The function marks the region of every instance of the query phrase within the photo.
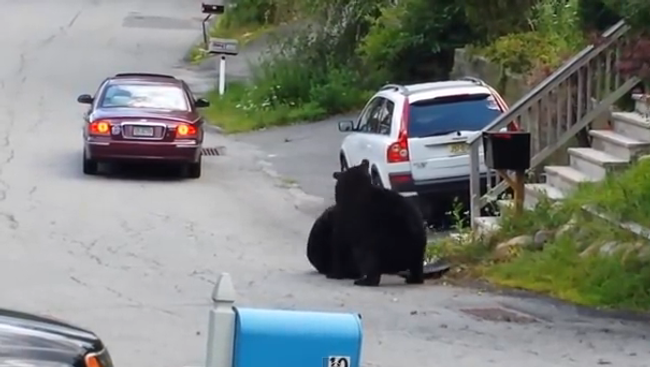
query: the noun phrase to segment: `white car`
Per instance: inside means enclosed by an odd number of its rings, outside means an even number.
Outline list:
[[[403,195],[414,198],[425,216],[431,215],[432,204],[446,199],[450,202],[456,198],[466,203],[469,198],[469,158],[466,141],[471,136],[478,133],[508,108],[504,100],[492,87],[475,78],[465,78],[458,80],[406,85],[389,84],[383,87],[372,97],[355,121],[343,121],[339,123],[339,131],[350,132],[343,140],[340,152],[340,166],[342,171],[358,164],[364,159],[370,161],[371,173],[374,184],[397,191]],[[512,124],[508,129],[517,129]],[[483,174],[488,169],[482,166]],[[481,163],[484,154],[481,150]]]

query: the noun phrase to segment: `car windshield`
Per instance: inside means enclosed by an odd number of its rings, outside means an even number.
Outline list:
[[[182,89],[176,86],[137,84],[125,85],[127,84],[117,84],[109,86],[105,92],[100,105],[103,108],[118,108],[123,107],[159,109],[185,111],[189,109],[187,100]]]
[[[482,129],[502,113],[492,95],[487,94],[477,94],[449,96],[415,102],[410,105],[410,112],[408,126],[408,136],[416,138],[444,135],[460,131],[477,131]]]

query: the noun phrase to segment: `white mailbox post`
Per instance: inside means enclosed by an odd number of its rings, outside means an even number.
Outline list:
[[[219,94],[223,95],[225,92],[226,64],[226,56],[229,55],[234,56],[238,54],[238,41],[234,39],[210,38],[208,46],[208,53],[214,55],[219,55]]]
[[[208,337],[207,346],[206,367],[232,367],[236,316],[233,306],[235,301],[236,293],[229,273],[221,273],[217,279],[212,295],[213,306],[209,313]]]

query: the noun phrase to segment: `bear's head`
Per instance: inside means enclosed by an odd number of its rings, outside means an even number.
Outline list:
[[[332,177],[336,180],[335,191],[335,199],[337,204],[352,199],[361,199],[367,191],[372,187],[372,183],[370,173],[369,161],[364,159],[359,165],[351,167],[342,172],[334,172]]]

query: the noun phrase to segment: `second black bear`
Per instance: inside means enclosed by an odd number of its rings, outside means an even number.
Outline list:
[[[362,277],[354,282],[356,286],[379,286],[381,275],[409,271],[405,281],[410,284],[419,284],[424,282],[423,270],[427,240],[426,231],[421,213],[417,208],[399,193],[373,185],[371,181],[368,161],[364,160],[361,164],[342,172],[334,172],[333,177],[337,180],[335,188],[336,211],[332,255],[328,277],[335,278],[344,278],[344,262],[340,261],[345,255],[345,244],[351,248],[356,264]]]
[[[333,242],[333,235],[336,212],[336,206],[334,205],[327,208],[315,221],[309,234],[307,245],[307,257],[312,266],[320,273],[326,275],[331,273],[332,250],[335,246]],[[337,260],[343,263],[341,267],[340,276],[347,279],[354,279],[360,276],[356,268],[350,246],[346,244],[342,244],[336,247],[340,249],[341,253]],[[338,240],[346,240],[342,238]]]

